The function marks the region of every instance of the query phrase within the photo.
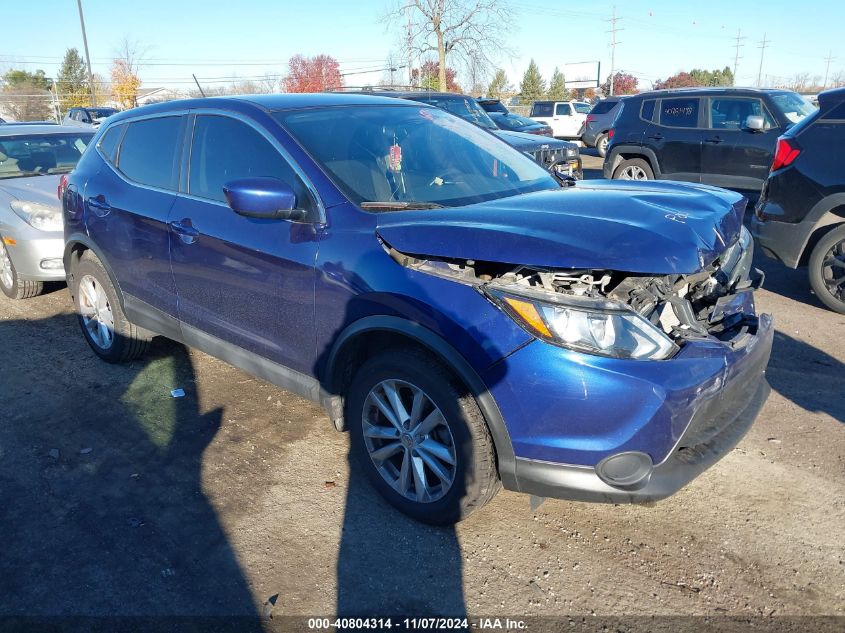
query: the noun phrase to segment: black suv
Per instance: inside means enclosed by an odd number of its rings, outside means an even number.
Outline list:
[[[798,93],[781,90],[725,88],[696,88],[652,91],[625,98],[615,121],[604,165],[604,176],[608,178],[646,180],[655,179],[680,180],[714,185],[745,192],[759,192],[768,173],[778,136],[817,109]]]
[[[765,254],[780,260],[789,267],[808,266],[810,284],[819,299],[832,310],[845,314],[845,88],[823,92],[819,97],[819,110],[792,127],[778,139],[771,171],[764,185],[751,222],[752,231]]]

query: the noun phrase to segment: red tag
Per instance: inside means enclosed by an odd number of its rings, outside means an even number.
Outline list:
[[[389,159],[389,168],[393,171],[401,171],[402,152],[401,148],[398,144],[394,144],[390,146]]]

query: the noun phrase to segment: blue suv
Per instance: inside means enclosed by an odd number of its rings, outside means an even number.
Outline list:
[[[526,156],[480,128],[426,104],[364,95],[324,94],[202,99],[153,105],[117,114],[104,124],[62,189],[68,282],[84,336],[96,354],[112,363],[142,356],[153,336],[165,336],[195,347],[324,406],[338,430],[350,430],[355,460],[389,502],[420,521],[455,523],[486,503],[501,487],[542,496],[614,503],[654,501],[672,494],[728,452],[748,430],[769,392],[764,374],[772,342],[772,319],[755,313],[753,293],[761,277],[751,267],[752,243],[741,222],[746,201],[739,195],[703,185],[618,182],[560,182]]]

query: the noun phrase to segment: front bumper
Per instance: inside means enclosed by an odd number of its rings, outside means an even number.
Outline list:
[[[504,377],[490,388],[507,424],[516,457],[514,484],[507,486],[521,492],[555,498],[612,503],[650,501],[665,498],[685,485],[731,450],[750,427],[770,391],[764,377],[774,334],[770,315],[760,315],[755,334],[748,334],[736,346],[714,342],[688,343],[675,358],[663,361],[622,361],[579,354],[536,341],[506,357]],[[596,468],[605,458],[628,452],[647,454],[654,466],[649,476],[632,488],[611,486],[600,477]]]
[[[35,281],[65,281],[65,273],[62,261],[64,248],[64,239],[61,233],[45,232],[29,227],[29,230],[14,230],[7,227],[3,233],[3,237],[6,242],[6,247],[19,279]]]

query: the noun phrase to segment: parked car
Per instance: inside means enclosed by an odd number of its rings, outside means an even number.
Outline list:
[[[741,191],[756,198],[768,173],[778,136],[816,109],[804,98],[796,93],[783,90],[727,88],[694,88],[646,92],[623,99],[615,122],[604,166],[604,178],[649,180],[654,178],[704,183]]]
[[[583,124],[580,133],[580,138],[586,147],[595,147],[600,157],[605,157],[609,140],[609,132],[618,113],[623,97],[608,97],[599,101],[593,105]]]
[[[57,187],[61,176],[73,169],[93,136],[94,132],[54,125],[41,126],[5,124],[0,130],[0,288],[7,297],[14,299],[30,298],[39,294],[45,281],[63,281],[65,277],[63,265],[63,240],[61,208],[56,198]]]
[[[538,139],[537,135],[500,129],[487,113],[472,97],[460,94],[425,91],[391,91],[367,91],[360,94],[387,96],[411,100],[436,106],[453,114],[490,132],[510,145],[523,152],[531,155],[534,160],[545,168],[563,176],[569,176],[579,179],[583,178],[583,171],[579,148],[575,144],[546,138]]]
[[[590,103],[574,101],[535,101],[532,106],[529,116],[535,120],[549,125],[552,129],[555,138],[574,139],[580,139],[581,128],[592,107]]]
[[[67,280],[84,336],[94,353],[112,363],[140,357],[155,334],[182,341],[323,405],[338,429],[350,430],[355,461],[389,502],[420,521],[454,523],[485,504],[500,487],[543,496],[616,503],[642,502],[668,497],[728,452],[750,426],[768,392],[764,374],[774,332],[769,315],[755,313],[752,291],[759,277],[751,270],[752,242],[741,224],[745,201],[739,194],[694,185],[592,181],[563,186],[536,163],[479,127],[426,104],[352,94],[280,94],[161,103],[118,114],[105,124],[63,187]]]
[[[58,125],[55,121],[44,120],[46,121],[27,121],[19,122],[17,121],[5,122],[4,125],[9,126],[33,126]]]
[[[499,112],[490,112],[489,116],[500,129],[524,133],[552,137],[552,129],[547,124],[541,123],[532,119],[514,114],[503,114]]]
[[[765,182],[751,222],[752,230],[764,253],[776,258],[789,267],[807,266],[811,286],[819,300],[832,310],[845,314],[845,88],[821,93],[818,97],[820,108],[789,129],[778,139],[770,172]]]
[[[491,114],[496,113],[504,114],[506,115],[510,113],[506,106],[498,99],[482,98],[475,101],[487,112]]]
[[[67,125],[81,127],[97,127],[107,118],[117,113],[118,109],[107,107],[78,107],[70,109],[63,121],[63,125]]]

